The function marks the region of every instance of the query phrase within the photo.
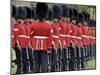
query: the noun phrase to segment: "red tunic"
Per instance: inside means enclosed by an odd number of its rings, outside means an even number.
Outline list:
[[[18,40],[19,44],[19,46],[22,48],[26,48],[26,38],[27,40],[25,29],[23,25],[21,24],[15,24],[14,27],[13,32],[14,30],[15,39],[16,43]],[[17,43],[17,44],[18,44],[18,43]]]
[[[82,41],[83,45],[87,45],[88,43],[88,35],[87,37],[88,30],[87,26],[84,26],[83,24],[82,29],[82,33],[83,31],[82,37]]]
[[[14,25],[12,25],[11,30],[12,34],[11,32],[11,37],[12,47],[15,48],[15,40],[14,29]]]
[[[29,43],[31,39],[30,38],[30,28],[32,24],[24,24],[24,26],[27,38],[27,46],[28,48],[32,46],[29,46]],[[31,44],[30,43],[30,45],[31,45]]]
[[[96,30],[94,29],[92,29],[91,34],[92,40],[92,44],[96,44]]]
[[[33,49],[34,50],[40,50],[47,51],[48,49],[48,40],[51,35],[51,30],[50,32],[51,29],[49,25],[50,24],[48,24],[44,22],[38,22],[32,25],[30,30],[31,32],[30,31],[31,37],[31,41]]]
[[[12,47],[15,48],[15,42],[16,44],[15,39],[15,35],[16,37],[14,29],[14,25],[18,23],[14,20],[13,22],[12,20],[11,29],[11,37]]]
[[[91,27],[89,27],[88,30],[89,35],[88,36],[89,40],[89,44],[92,44],[92,38],[91,31]]]
[[[59,23],[55,23],[57,24],[52,24],[51,26],[51,30],[53,30],[52,35],[52,42],[54,42],[54,43],[57,49],[58,47],[59,49],[59,31],[58,27]]]
[[[77,36],[76,25],[72,24],[71,25],[71,29],[70,34],[71,40],[73,43],[75,48],[77,45]]]
[[[65,45],[64,46],[65,39],[66,27],[66,23],[63,22],[59,22],[59,33],[61,44],[61,45],[63,49]]]
[[[77,41],[80,47],[84,46],[82,44],[82,40],[81,35],[82,37],[82,31],[81,26],[77,26]]]
[[[65,37],[66,47],[70,47],[70,35],[71,27],[70,23],[68,23],[70,24],[66,23],[66,28]]]

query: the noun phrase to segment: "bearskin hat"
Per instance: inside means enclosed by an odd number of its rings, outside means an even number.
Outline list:
[[[33,8],[31,10],[31,17],[32,19],[36,19],[36,10],[37,9]]]
[[[81,12],[83,13],[85,19],[83,20],[87,22],[88,22],[87,17],[88,12],[86,11]]]
[[[93,19],[90,19],[90,27],[93,27]]]
[[[49,9],[49,11],[48,15],[47,20],[52,20],[53,18],[53,13],[52,9]]]
[[[73,13],[72,18],[74,20],[78,20],[78,11],[75,9],[73,9]]]
[[[96,20],[93,20],[93,27],[96,27]]]
[[[81,13],[79,13],[78,18],[78,23],[83,23],[84,19],[84,15]]]
[[[16,8],[13,4],[11,8],[12,12],[10,13],[12,13],[12,17],[16,17],[17,13],[17,6]]]
[[[21,19],[25,19],[27,15],[27,13],[25,7],[18,7],[17,11],[18,9],[18,11],[16,19],[17,18],[18,20],[18,18]]]
[[[46,19],[48,15],[48,5],[46,3],[42,3],[40,2],[36,4],[36,10],[37,18],[41,20],[44,19]]]
[[[68,15],[68,7],[66,5],[62,5],[61,7],[62,13],[62,17],[67,17]]]
[[[87,14],[87,19],[88,23],[90,19],[90,14],[88,12]]]
[[[69,8],[68,11],[68,17],[72,19],[73,12],[71,8]]]
[[[60,19],[62,14],[61,9],[61,7],[57,5],[54,5],[52,8],[53,14],[53,18],[57,18]]]
[[[26,9],[26,14],[27,12],[26,17],[27,19],[31,19],[31,13],[32,15],[31,8],[29,7],[25,7],[27,6],[23,7]]]

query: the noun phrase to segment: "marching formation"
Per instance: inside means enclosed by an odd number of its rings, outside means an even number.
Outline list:
[[[38,3],[36,3],[36,7],[29,7],[25,6],[17,7],[13,5],[12,6],[12,18],[11,29],[12,34],[11,38],[12,42],[12,47],[15,51],[16,55],[16,60],[11,61],[14,62],[17,64],[17,74],[35,73],[50,72],[72,71],[75,70],[83,70],[87,69],[87,62],[90,60],[95,59],[96,47],[96,29],[95,27],[96,21],[92,19],[90,19],[90,14],[87,12],[86,11],[78,12],[78,10],[74,8],[70,8],[65,5],[61,4],[62,5],[54,5],[50,8],[49,9],[48,4],[40,2]]]

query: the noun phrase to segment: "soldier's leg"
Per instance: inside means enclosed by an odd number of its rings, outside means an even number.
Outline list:
[[[70,48],[70,52],[69,65],[69,69],[70,71],[74,70],[75,66],[75,56],[74,58],[75,55],[74,50],[75,50],[71,45]]]
[[[62,71],[65,71],[67,66],[66,65],[67,61],[66,60],[67,55],[66,57],[67,52],[66,54],[66,49],[65,47],[62,51]]]
[[[84,65],[85,67],[84,62],[84,47],[81,47],[81,69],[84,69]]]
[[[34,51],[33,56],[34,54],[34,71],[35,73],[39,73],[40,71],[40,63],[41,65],[40,60],[41,62],[40,58],[41,56],[40,55],[40,51]]]
[[[92,58],[92,54],[93,48],[91,44],[90,45],[90,61]]]
[[[88,55],[87,61],[91,60],[90,59],[90,53],[91,55],[90,50],[90,45],[87,45],[87,49]]]
[[[57,52],[58,56],[57,54],[58,58],[58,64],[57,68],[58,72],[61,71],[62,61],[62,51],[60,47],[57,51],[58,53]]]
[[[79,51],[80,50],[77,46],[76,48],[76,66],[77,70],[80,70],[80,62]]]
[[[51,62],[52,64],[51,59],[51,55],[52,49],[48,49],[47,54],[48,52],[48,72],[51,72]]]
[[[29,61],[29,66],[32,73],[34,70],[33,66],[34,68],[33,64],[33,60],[34,62],[33,57],[33,56],[32,52],[33,54],[32,49],[28,48]]]
[[[16,59],[17,69],[16,74],[21,74],[21,56],[20,51],[17,47],[15,48],[14,48],[16,55]]]
[[[41,72],[47,72],[48,66],[48,56],[47,51],[41,51]]]
[[[94,52],[93,50],[95,60],[96,58],[96,44],[94,44],[93,46],[94,50],[93,48]]]
[[[29,69],[27,59],[27,53],[26,48],[23,48],[21,49],[22,53],[22,61],[23,67],[23,71],[24,75],[26,73],[28,73],[28,67]]]

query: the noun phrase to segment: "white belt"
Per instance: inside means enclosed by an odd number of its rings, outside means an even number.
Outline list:
[[[79,39],[83,39],[81,37],[77,37]]]
[[[38,39],[40,38],[45,39],[49,37],[44,36],[33,36],[33,38],[37,38]]]
[[[18,35],[18,37],[30,38],[29,36],[23,35]]]
[[[14,35],[10,36],[13,38],[14,38]]]
[[[81,36],[87,38],[89,37],[85,35],[84,35]]]
[[[90,38],[92,39],[96,39],[96,38],[91,36]]]
[[[94,37],[92,37],[92,39],[97,39]]]
[[[70,37],[70,35],[65,35],[65,37]]]
[[[92,36],[87,36],[90,38],[92,38]]]
[[[78,38],[75,36],[69,36],[72,38]]]
[[[89,36],[88,37],[92,39],[97,39],[95,37]]]
[[[15,32],[19,30],[18,28],[14,28],[14,30]]]
[[[59,38],[59,36],[54,35],[51,37],[58,38]]]
[[[61,37],[65,37],[65,35],[61,34],[60,35]]]

